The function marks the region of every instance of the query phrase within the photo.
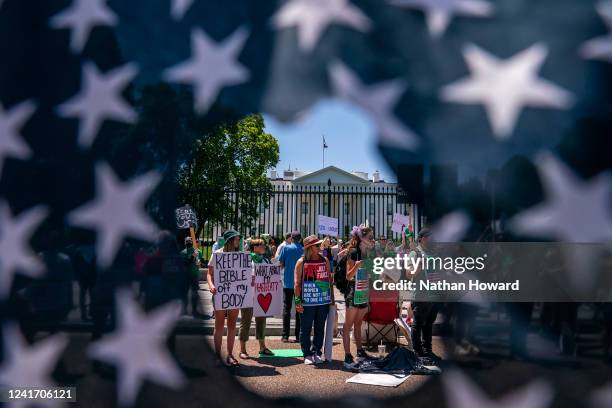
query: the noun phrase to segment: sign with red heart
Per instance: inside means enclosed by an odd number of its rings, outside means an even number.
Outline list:
[[[282,292],[282,276],[279,264],[263,264],[253,264],[255,277],[254,290],[254,300],[253,304],[254,310],[254,316],[259,317],[264,316],[268,317],[281,315],[283,290]]]

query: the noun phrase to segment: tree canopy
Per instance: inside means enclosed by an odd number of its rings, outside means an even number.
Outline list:
[[[246,226],[256,216],[260,202],[266,202],[271,185],[267,177],[267,171],[279,162],[279,148],[277,140],[270,134],[265,132],[265,124],[261,114],[252,114],[240,119],[221,123],[195,139],[191,159],[185,162],[178,170],[179,202],[191,205],[197,211],[199,231],[203,229],[205,220],[211,223],[218,222],[228,225],[232,225],[237,222],[239,226]],[[260,194],[239,194],[245,190],[257,190]]]

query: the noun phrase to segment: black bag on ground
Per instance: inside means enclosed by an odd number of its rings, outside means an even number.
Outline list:
[[[408,349],[404,347],[398,347],[385,357],[374,361],[365,361],[360,364],[358,368],[360,372],[368,373],[381,372],[391,374],[399,373],[406,374],[423,374],[427,375],[438,374],[441,372],[435,369],[431,369],[424,366],[422,361],[413,350]]]

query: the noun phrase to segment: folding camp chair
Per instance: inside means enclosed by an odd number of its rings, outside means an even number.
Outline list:
[[[392,334],[393,344],[398,344],[399,340],[399,330],[395,323],[395,319],[400,316],[399,299],[398,292],[389,297],[389,293],[385,295],[385,299],[371,299],[369,311],[364,318],[366,325],[366,346],[370,347],[373,340],[380,337],[384,342],[388,342],[387,340]],[[371,294],[375,293],[377,291],[372,291]]]

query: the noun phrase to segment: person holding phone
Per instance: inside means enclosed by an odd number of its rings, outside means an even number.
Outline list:
[[[344,367],[349,370],[355,368],[355,361],[351,353],[350,344],[350,333],[352,328],[357,351],[357,358],[366,359],[371,357],[365,351],[362,346],[361,335],[361,326],[364,318],[368,310],[368,303],[359,304],[355,304],[354,300],[355,294],[355,279],[358,271],[362,266],[363,260],[368,254],[374,250],[374,245],[373,232],[372,228],[363,226],[355,226],[351,233],[351,239],[349,243],[346,266],[346,278],[348,282],[348,287],[345,296],[346,311],[343,332],[343,344],[345,352]]]

